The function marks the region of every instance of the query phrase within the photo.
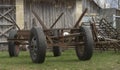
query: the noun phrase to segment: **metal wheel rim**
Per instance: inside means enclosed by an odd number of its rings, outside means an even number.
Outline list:
[[[85,43],[84,32],[82,32],[82,37],[81,35],[79,41],[81,39],[80,43],[81,42],[84,42],[84,44],[79,46],[77,49],[78,49],[80,54],[83,55],[84,53],[84,49],[85,51],[84,46],[85,48]]]
[[[32,58],[32,59],[36,59],[37,57],[37,42],[35,37],[33,37],[31,41],[31,46],[30,50]]]

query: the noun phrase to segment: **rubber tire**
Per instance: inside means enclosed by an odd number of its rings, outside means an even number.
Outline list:
[[[34,63],[43,63],[45,61],[46,53],[47,43],[46,42],[46,38],[44,34],[43,30],[37,27],[33,27],[31,30],[30,35],[29,45],[30,51],[30,55],[33,62]],[[36,54],[35,58],[33,54],[35,53],[33,53],[31,47],[32,49],[31,42],[33,37],[36,37],[36,45],[37,49],[35,54]]]
[[[8,41],[8,48],[9,56],[12,57],[17,57],[19,55],[19,51],[17,52],[15,48],[15,42],[13,41]],[[9,34],[9,37],[7,38],[11,39],[15,39],[16,33],[17,35],[17,30],[13,29],[12,29]]]
[[[90,60],[92,56],[93,52],[93,48],[94,44],[92,33],[90,29],[91,28],[87,26],[83,26],[81,27],[80,28],[80,32],[83,32],[84,40],[84,46],[83,50],[84,48],[83,54],[81,54],[79,49],[81,49],[81,47],[80,46],[76,46],[75,48],[77,56],[79,59],[80,60],[84,60],[82,61],[89,60]]]
[[[61,55],[61,50],[59,46],[54,46],[53,49],[53,53],[54,57],[62,56]]]

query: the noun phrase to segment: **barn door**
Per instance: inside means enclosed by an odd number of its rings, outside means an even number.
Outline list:
[[[10,30],[14,28],[15,26],[16,21],[15,20],[15,6],[7,5],[0,5],[0,46],[5,46],[7,43],[7,39],[9,35]]]

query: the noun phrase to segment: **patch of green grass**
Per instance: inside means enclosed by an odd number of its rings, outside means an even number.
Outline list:
[[[20,53],[19,57],[10,58],[8,54],[8,52],[0,52],[0,70],[120,70],[120,53],[115,53],[110,51],[108,52],[104,52],[102,53],[98,52],[94,52],[92,59],[88,61],[79,61],[78,58],[77,58],[74,50],[68,50],[64,52],[63,51],[62,56],[58,57],[53,57],[52,52],[47,52],[46,61],[42,64],[36,64],[32,63],[31,59],[29,55],[29,52],[20,52]]]

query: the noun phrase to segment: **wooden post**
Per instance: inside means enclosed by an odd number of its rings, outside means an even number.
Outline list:
[[[17,24],[20,28],[21,29],[25,28],[24,27],[24,0],[16,0],[16,22]]]

